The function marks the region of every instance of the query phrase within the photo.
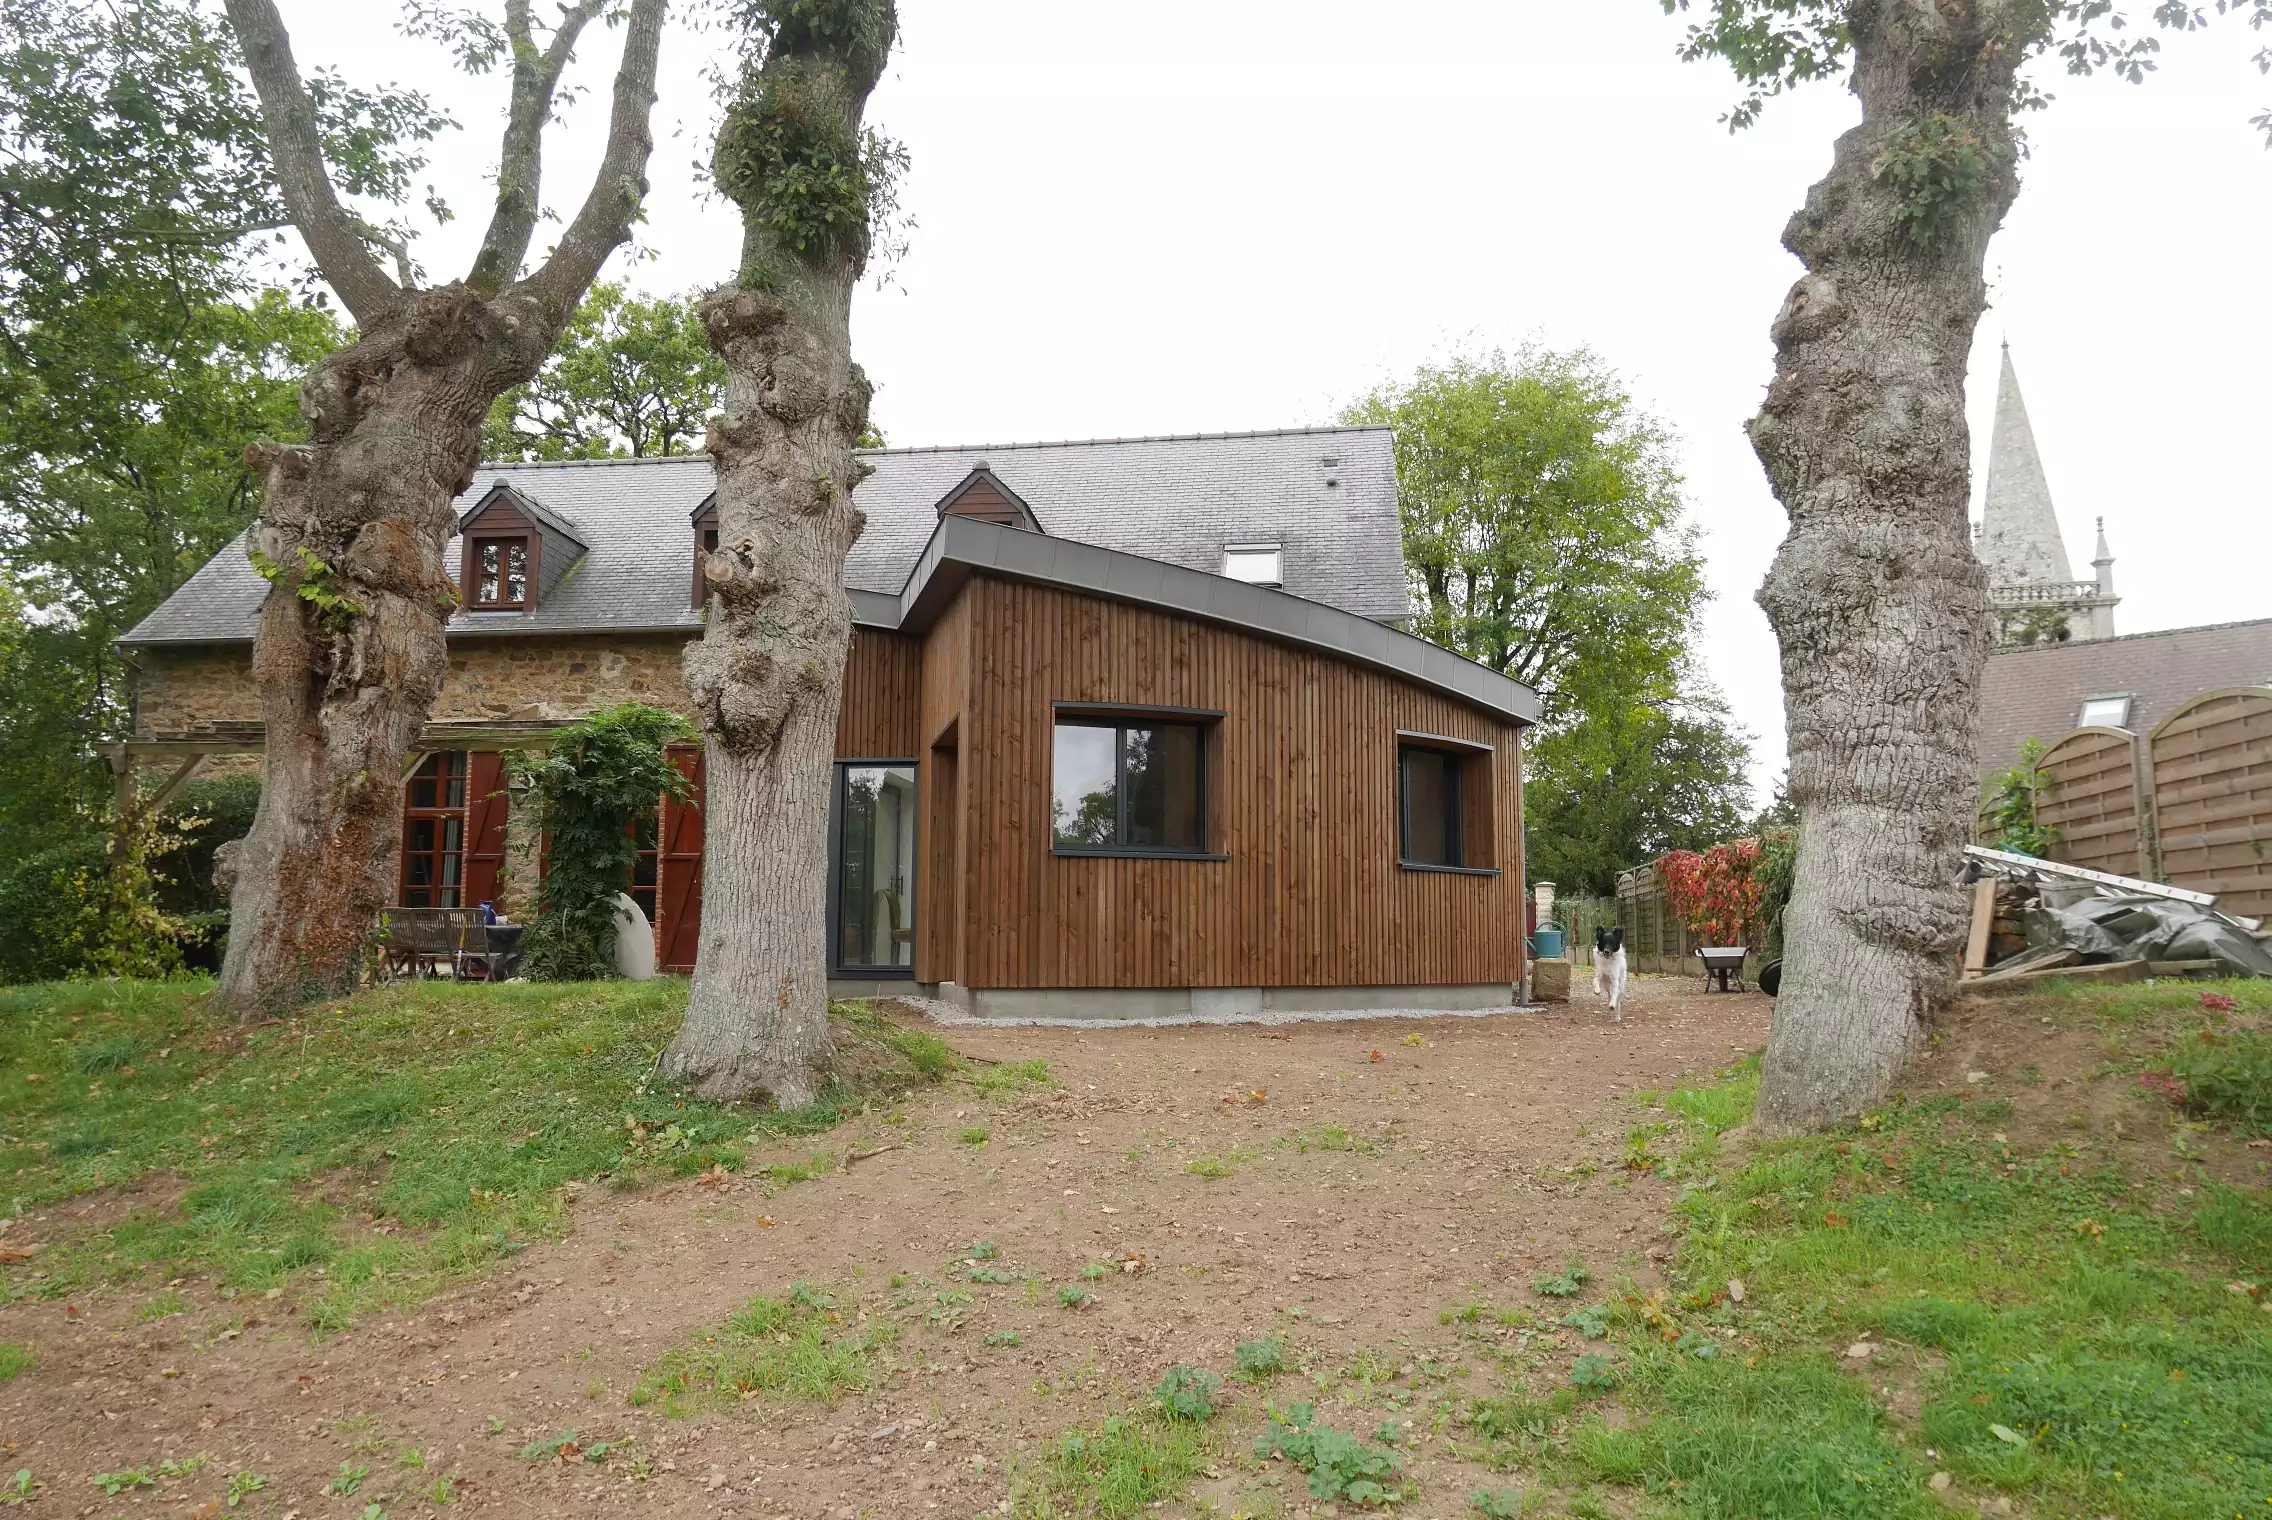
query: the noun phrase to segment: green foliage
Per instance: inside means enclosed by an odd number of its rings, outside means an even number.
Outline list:
[[[585,980],[612,975],[619,895],[629,887],[638,854],[637,826],[655,813],[662,799],[688,797],[691,786],[666,754],[670,743],[694,736],[690,727],[674,714],[635,702],[602,710],[555,733],[543,757],[516,755],[511,762],[512,781],[530,787],[549,845],[549,860],[540,895],[538,920],[529,933],[528,975],[543,980]]]
[[[1620,377],[1589,353],[1528,348],[1422,366],[1409,384],[1384,387],[1343,410],[1343,421],[1393,428],[1407,563],[1423,611],[1415,632],[1538,689],[1553,718],[1584,704],[1622,661],[1668,677],[1691,630],[1702,590],[1702,568],[1684,512],[1667,429],[1637,408]]]
[[[0,972],[16,978],[101,969],[57,953],[57,941],[117,943],[120,932],[57,933],[93,896],[134,897],[127,884],[99,884],[108,790],[96,748],[129,728],[127,673],[115,642],[251,520],[255,482],[241,461],[249,439],[303,436],[294,378],[342,339],[329,315],[258,285],[253,239],[284,222],[260,119],[232,38],[209,0],[139,0],[126,6],[0,0],[0,340],[0,878]],[[318,124],[349,194],[399,199],[420,163],[417,146],[445,124],[416,94],[360,91],[327,74],[312,82]]]
[[[1326,1501],[1344,1500],[1365,1508],[1395,1502],[1404,1497],[1401,1479],[1403,1460],[1394,1453],[1369,1446],[1338,1430],[1317,1424],[1315,1405],[1304,1403],[1281,1413],[1273,1412],[1266,1433],[1258,1440],[1255,1450],[1257,1457],[1283,1457],[1308,1474],[1311,1496]]]
[[[256,574],[272,584],[288,586],[294,595],[314,607],[319,624],[334,633],[346,633],[356,618],[367,615],[368,609],[342,589],[343,583],[332,566],[304,545],[297,549],[297,564],[289,569],[255,547],[247,555]]]
[[[1853,0],[1660,0],[1667,15],[1699,11],[1705,19],[1689,28],[1680,55],[1692,61],[1714,56],[1727,62],[1745,94],[1726,118],[1732,130],[1755,123],[1769,99],[1811,81],[1834,77],[1845,69],[1853,50]],[[2105,68],[2135,83],[2154,70],[2160,40],[2137,25],[2132,7],[2113,0],[2039,0],[2001,8],[2004,30],[1989,32],[1984,45],[2032,56],[2055,52],[2071,74],[2086,75]],[[2186,31],[2205,26],[2208,8],[2167,0],[2139,6],[2159,29]],[[2214,13],[2246,16],[2255,29],[2272,23],[2272,0],[2215,0]],[[2041,105],[2047,100],[2022,82],[2010,105],[2015,110]],[[2272,135],[2272,112],[2253,123]]]
[[[1155,1399],[1162,1413],[1172,1420],[1202,1422],[1212,1419],[1216,1412],[1214,1400],[1222,1389],[1222,1378],[1208,1371],[1186,1366],[1177,1366],[1170,1369],[1155,1391]]]
[[[1620,377],[1589,353],[1528,348],[1423,366],[1408,384],[1385,387],[1344,410],[1343,420],[1394,429],[1406,562],[1422,612],[1415,632],[1539,689],[1547,720],[1525,745],[1531,874],[1577,894],[1610,892],[1618,871],[1674,848],[1710,846],[1739,832],[1747,806],[1748,743],[1687,659],[1704,585],[1667,428],[1637,407]]]
[[[1794,826],[1762,830],[1759,835],[1761,855],[1751,874],[1762,891],[1759,913],[1767,929],[1765,953],[1767,960],[1779,959],[1785,952],[1784,921],[1794,886],[1799,834]]]
[[[1238,1375],[1248,1381],[1260,1382],[1286,1372],[1288,1364],[1287,1348],[1274,1337],[1240,1343],[1236,1348],[1235,1355]]]
[[[2040,766],[2046,747],[2033,737],[2021,742],[2015,764],[1987,783],[1984,807],[1987,827],[1987,843],[1996,848],[2038,858],[2048,858],[2058,838],[2055,830],[2039,820],[2039,805],[2052,783]]]
[[[2230,1124],[2247,1136],[2272,1137],[2272,1036],[2248,1029],[2222,1034],[2205,1029],[2176,1048],[2161,1064],[2161,1070],[2179,1086],[2174,1093],[2187,1113]]]
[[[1526,1513],[1525,1497],[1520,1489],[1500,1489],[1496,1490],[1478,1490],[1471,1495],[1470,1504],[1475,1511],[1491,1520],[1517,1520]]]
[[[1138,1419],[1107,1418],[1098,1430],[1067,1435],[1038,1470],[1025,1473],[1013,1484],[1010,1512],[1014,1520],[1065,1520],[1073,1515],[1097,1520],[1131,1520],[1176,1495],[1206,1466],[1206,1450],[1200,1430],[1190,1423],[1158,1418]]]
[[[1578,1358],[1571,1369],[1570,1380],[1573,1387],[1589,1392],[1606,1392],[1616,1387],[1620,1380],[1615,1368],[1606,1356],[1590,1353]]]
[[[497,399],[485,429],[484,456],[496,461],[537,461],[682,455],[703,447],[707,417],[723,406],[725,367],[708,345],[694,296],[642,299],[631,296],[621,282],[594,285],[542,370],[532,380]]]
[[[37,1358],[35,1348],[28,1344],[15,1342],[0,1342],[0,1383],[6,1383],[37,1366]]]
[[[690,1346],[672,1350],[656,1366],[642,1371],[629,1399],[634,1406],[661,1405],[671,1416],[687,1415],[713,1405],[732,1405],[747,1396],[773,1394],[828,1404],[869,1387],[875,1356],[892,1342],[890,1324],[838,1308],[832,1296],[800,1285],[785,1299],[753,1297],[720,1328],[697,1336]]]
[[[2006,129],[1987,133],[1980,124],[1939,112],[1893,129],[1882,141],[1872,171],[1895,190],[1897,213],[1909,242],[1923,249],[1937,248],[1949,242],[1978,212],[1989,197],[2016,170],[2017,150]]]
[[[740,207],[752,241],[744,259],[743,283],[764,287],[773,277],[769,256],[781,253],[815,270],[845,263],[857,272],[867,261],[876,227],[896,209],[897,185],[908,163],[903,148],[873,131],[861,131],[859,120],[898,31],[893,0],[745,0],[734,7],[746,43],[742,83],[719,130],[712,169],[720,190]]]
[[[1535,1276],[1532,1285],[1534,1291],[1549,1297],[1565,1298],[1577,1296],[1591,1279],[1591,1273],[1584,1264],[1573,1262],[1557,1273]]]
[[[716,1165],[738,1170],[749,1148],[824,1130],[875,1097],[907,1092],[930,1080],[899,1054],[892,1027],[847,1005],[836,1010],[833,1035],[852,1085],[831,1087],[811,1111],[757,1115],[692,1100],[650,1081],[653,1055],[684,1019],[684,981],[483,987],[430,983],[382,990],[249,1032],[210,1007],[210,983],[82,983],[0,991],[0,1180],[10,1212],[32,1210],[160,1173],[184,1183],[178,1201],[129,1206],[99,1235],[62,1230],[32,1262],[0,1266],[0,1300],[74,1293],[94,1284],[209,1277],[226,1297],[285,1288],[316,1330],[340,1329],[371,1309],[416,1301],[566,1228],[567,1185],[605,1176],[628,1188],[649,1175],[693,1175]]]

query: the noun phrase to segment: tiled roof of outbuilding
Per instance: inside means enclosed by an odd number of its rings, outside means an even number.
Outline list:
[[[865,457],[877,470],[855,492],[869,524],[847,563],[846,584],[856,590],[897,594],[936,527],[938,500],[982,464],[1028,503],[1046,534],[1200,570],[1217,572],[1225,543],[1279,542],[1285,591],[1374,620],[1401,620],[1410,612],[1401,555],[1391,434],[1380,428],[1320,428],[1251,433],[870,451]],[[689,517],[713,485],[709,460],[693,458],[484,466],[456,505],[462,515],[503,480],[573,526],[589,550],[570,577],[528,613],[459,613],[450,621],[453,634],[602,632],[699,627],[690,599],[693,545]],[[129,645],[250,641],[268,586],[251,571],[241,539],[221,552],[121,641]]]
[[[1981,775],[1991,775],[2013,765],[2019,744],[2030,736],[2049,744],[2076,727],[2084,701],[2092,696],[2133,696],[2129,728],[2143,736],[2194,696],[2231,687],[2272,684],[2272,618],[1995,651],[1988,660],[1983,685],[1978,754]]]

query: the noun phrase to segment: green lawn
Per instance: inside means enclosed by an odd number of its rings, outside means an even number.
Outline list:
[[[644,1177],[741,1166],[744,1147],[826,1128],[873,1096],[945,1075],[954,1059],[938,1041],[840,1007],[839,1036],[850,1078],[812,1110],[784,1115],[694,1102],[649,1078],[656,1056],[683,1016],[685,982],[462,986],[431,982],[376,992],[251,1029],[214,1016],[206,983],[91,983],[0,989],[0,1217],[36,1213],[78,1196],[139,1183],[95,1228],[20,1220],[5,1239],[45,1243],[33,1260],[5,1267],[5,1296],[62,1296],[105,1281],[149,1293],[145,1315],[165,1315],[181,1302],[161,1288],[173,1277],[211,1277],[226,1297],[288,1287],[318,1330],[339,1328],[371,1308],[419,1299],[564,1227],[564,1185],[592,1180],[633,1187]]]
[[[1754,1147],[1740,1168],[1714,1168],[1718,1131],[1744,1121],[1757,1075],[1748,1069],[1702,1091],[1667,1096],[1667,1120],[1636,1133],[1642,1150],[1683,1149],[1675,1171],[1690,1182],[1678,1212],[1686,1233],[1671,1301],[1628,1296],[1616,1316],[1617,1397],[1637,1418],[1629,1429],[1580,1419],[1554,1464],[1574,1478],[1642,1488],[1671,1513],[1702,1517],[1919,1517],[1946,1513],[1927,1479],[1945,1472],[1962,1514],[2006,1496],[2031,1515],[2181,1520],[2272,1516],[2272,1194],[2196,1176],[2140,1182],[2079,1135],[2035,1150],[2004,1141],[2002,1105],[1953,1099],[1898,1105],[1832,1136]],[[2025,1010],[2143,1037],[2106,1043],[2114,1080],[2131,1081],[2215,1051],[2216,1104],[2195,1111],[2241,1137],[2255,1131],[2272,1065],[2258,1059],[2272,985],[2241,983],[2058,993]],[[2204,989],[2241,1003],[2231,1018],[2201,1015]]]

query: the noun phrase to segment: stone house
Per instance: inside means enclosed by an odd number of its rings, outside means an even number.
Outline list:
[[[1073,988],[1091,1009],[1143,1014],[1230,1007],[1472,1006],[1506,1000],[1522,977],[1520,735],[1537,714],[1535,693],[1401,631],[1409,616],[1390,435],[1383,429],[1325,428],[1247,434],[874,451],[856,497],[868,524],[845,569],[854,615],[831,827],[831,968],[845,992],[918,983],[996,1010],[1050,1006]],[[449,622],[450,674],[405,780],[400,902],[445,907],[493,900],[528,913],[538,840],[504,780],[503,756],[600,707],[632,699],[687,713],[680,651],[704,626],[699,549],[717,541],[707,458],[484,467],[464,497],[449,559],[465,605]],[[122,641],[138,675],[133,741],[119,748],[119,766],[170,765],[172,786],[209,757],[258,755],[262,709],[249,675],[250,646],[268,590],[237,543],[219,555]],[[644,824],[634,893],[655,923],[662,964],[690,970],[702,946],[700,752],[691,745],[678,757],[698,792]]]

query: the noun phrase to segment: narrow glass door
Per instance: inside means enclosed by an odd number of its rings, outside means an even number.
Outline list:
[[[850,973],[912,972],[914,965],[916,850],[916,768],[912,765],[854,765],[839,766],[835,855],[832,864],[832,926],[836,969]]]

